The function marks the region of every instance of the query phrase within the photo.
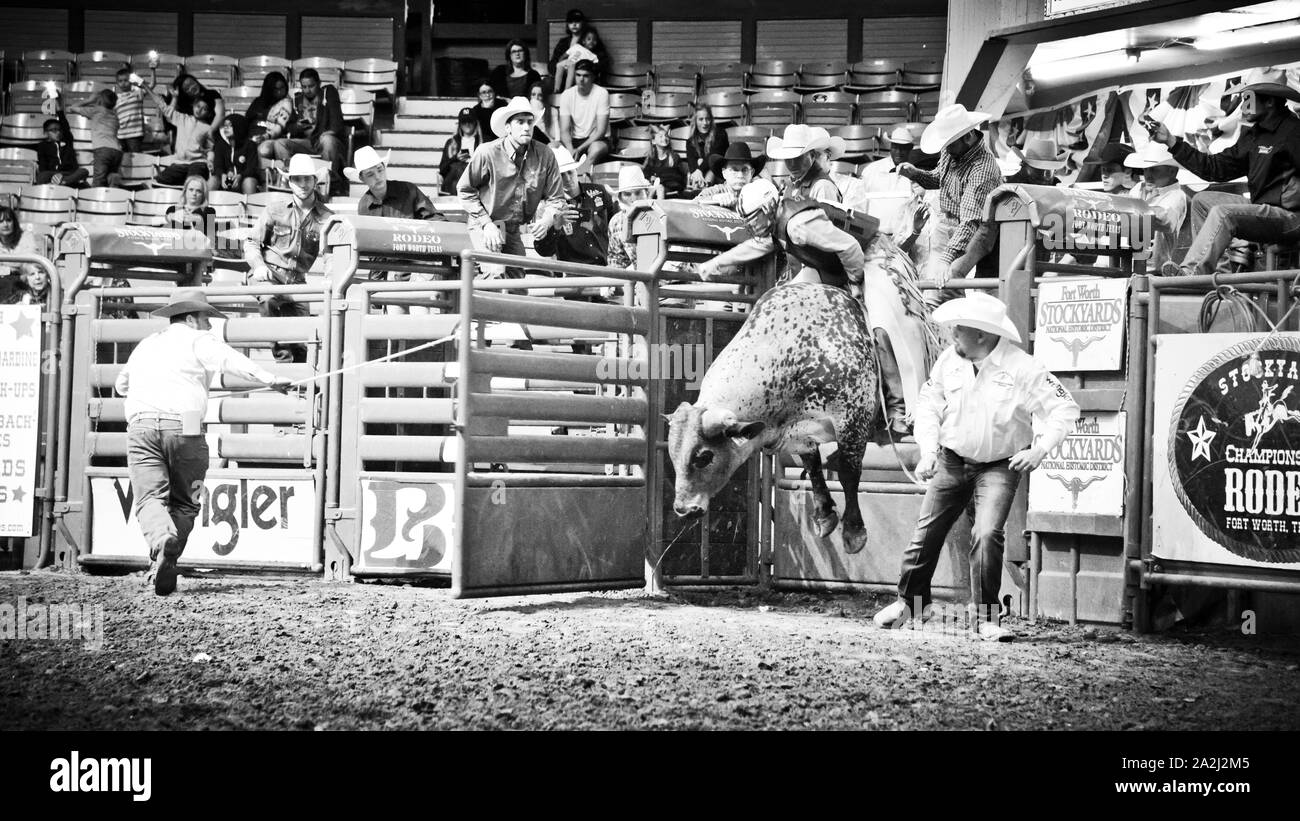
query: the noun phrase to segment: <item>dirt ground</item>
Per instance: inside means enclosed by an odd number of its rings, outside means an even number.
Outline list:
[[[181,578],[178,594],[162,599],[144,588],[141,576],[106,577],[54,572],[0,573],[0,605],[90,604],[90,619],[103,615],[102,649],[74,640],[0,640],[0,730],[21,729],[871,729],[1300,729],[1300,641],[1245,635],[1227,629],[1148,636],[1019,619],[1007,620],[1021,638],[1008,644],[985,644],[953,632],[874,629],[869,616],[883,601],[874,596],[729,590],[653,596],[637,592],[455,601],[446,589],[385,584],[330,584],[314,580],[208,576]]]

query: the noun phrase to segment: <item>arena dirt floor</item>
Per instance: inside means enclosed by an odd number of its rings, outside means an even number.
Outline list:
[[[1300,641],[1247,635],[1225,627],[1152,636],[1012,619],[1019,641],[993,645],[950,633],[875,629],[869,617],[882,600],[875,596],[730,590],[653,596],[635,592],[456,601],[444,589],[383,584],[336,584],[297,579],[186,577],[173,597],[155,597],[140,576],[109,577],[43,571],[0,573],[0,602],[32,605],[78,603],[103,608],[103,649],[89,650],[79,641],[0,640],[0,729],[703,729],[1300,729]]]

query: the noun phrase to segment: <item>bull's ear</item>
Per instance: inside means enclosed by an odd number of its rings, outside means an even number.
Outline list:
[[[751,440],[759,435],[765,429],[766,423],[759,421],[741,423],[737,422],[729,426],[726,435],[731,438],[741,440]]]

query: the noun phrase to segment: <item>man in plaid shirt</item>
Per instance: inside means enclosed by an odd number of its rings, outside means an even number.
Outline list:
[[[930,154],[941,154],[936,171],[923,171],[906,162],[898,166],[898,173],[926,189],[939,189],[939,221],[934,225],[932,247],[943,250],[930,256],[924,277],[942,283],[955,276],[965,276],[979,259],[992,249],[995,236],[992,231],[983,231],[985,203],[989,194],[1004,181],[994,155],[987,148],[980,126],[991,118],[987,113],[968,111],[963,105],[955,104],[942,109],[921,136],[921,151]]]

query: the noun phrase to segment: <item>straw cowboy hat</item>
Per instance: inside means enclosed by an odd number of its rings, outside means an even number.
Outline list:
[[[991,119],[991,115],[983,112],[967,110],[963,104],[953,104],[940,109],[933,120],[925,129],[921,136],[920,147],[926,153],[937,154],[961,136]]]
[[[575,159],[567,148],[562,145],[554,144],[551,148],[559,167],[559,172],[563,174],[576,169],[582,164]]]
[[[363,146],[355,151],[353,167],[345,168],[345,174],[354,181],[359,181],[361,173],[377,166],[387,165],[391,152],[387,152],[381,157],[372,146]]]
[[[910,128],[900,125],[894,128],[886,138],[889,145],[913,145],[916,139]]]
[[[1142,169],[1163,166],[1179,168],[1179,164],[1172,156],[1169,150],[1164,144],[1152,140],[1136,151],[1128,155],[1124,160],[1124,165],[1129,168]]]
[[[1026,141],[1025,146],[1020,152],[1023,162],[1032,168],[1043,170],[1058,170],[1066,165],[1068,153],[1059,151],[1055,140],[1048,138],[1033,138]]]
[[[969,296],[950,300],[937,307],[932,314],[933,321],[939,324],[964,326],[1007,338],[1017,343],[1021,342],[1020,334],[1008,317],[1006,305],[999,299],[990,295],[976,291]]]
[[[721,155],[713,154],[709,156],[709,166],[713,169],[715,174],[720,173],[722,167],[729,162],[738,162],[742,161],[748,163],[756,174],[762,169],[767,159],[761,155],[755,159],[748,144],[743,142],[730,143],[725,153]]]
[[[504,132],[505,124],[516,115],[526,114],[531,117],[537,116],[531,106],[530,102],[527,98],[518,96],[511,99],[506,106],[496,110],[492,113],[490,123],[493,133],[500,135]]]
[[[826,129],[816,126],[810,126],[803,124],[791,124],[786,127],[782,137],[771,136],[766,143],[766,156],[776,160],[787,160],[796,158],[810,151],[817,150],[829,150],[832,160],[844,155],[846,148],[846,142],[841,137],[832,137]]]
[[[1250,91],[1265,95],[1282,97],[1295,102],[1300,102],[1300,92],[1288,85],[1285,71],[1281,69],[1253,69],[1246,75],[1241,84],[1226,89],[1226,94],[1240,94]]]
[[[620,167],[617,187],[615,193],[620,194],[638,190],[649,189],[654,186],[645,176],[641,167],[637,165],[629,165]]]
[[[226,315],[211,305],[202,291],[196,288],[182,288],[173,292],[168,304],[152,312],[152,316],[163,317],[169,317],[193,313],[206,314],[213,317],[225,319]]]

